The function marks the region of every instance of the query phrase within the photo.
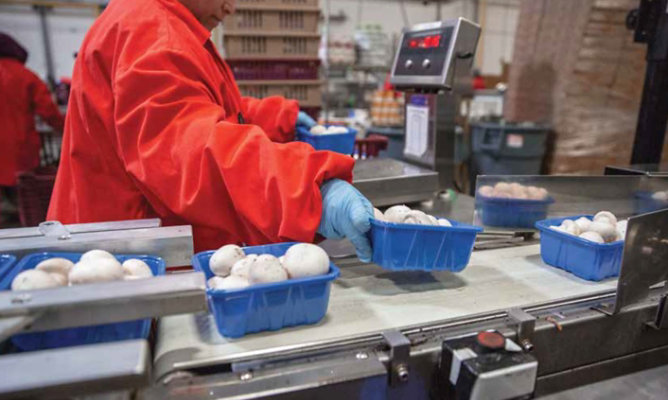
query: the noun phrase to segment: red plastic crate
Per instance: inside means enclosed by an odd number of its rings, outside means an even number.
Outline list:
[[[226,60],[232,70],[234,75],[237,80],[298,80],[303,79],[307,80],[318,79],[320,62],[319,60],[292,61],[282,61],[244,60]]]
[[[36,226],[41,222],[45,221],[48,208],[55,181],[57,169],[54,167],[45,167],[29,172],[24,172],[17,175],[18,181],[17,186],[19,215],[22,226]]]
[[[388,146],[388,137],[381,135],[373,134],[363,139],[356,139],[354,156],[359,159],[376,158],[382,150],[386,150]]]

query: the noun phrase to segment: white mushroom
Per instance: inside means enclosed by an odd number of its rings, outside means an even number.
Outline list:
[[[446,219],[442,218],[440,219],[438,219],[438,225],[446,227],[450,227],[452,226],[451,222]]]
[[[388,222],[395,223],[402,223],[404,215],[411,211],[411,209],[404,205],[397,205],[387,209],[384,214],[385,218]]]
[[[491,197],[492,196],[494,192],[494,188],[492,186],[484,185],[485,186],[481,186],[478,190],[478,193],[483,196],[487,197]]]
[[[207,280],[207,283],[210,288],[215,289],[219,289],[222,285],[223,282],[225,278],[218,276],[213,276],[213,277]]]
[[[529,199],[538,200],[542,200],[546,198],[548,193],[546,189],[540,187],[530,186],[526,188],[527,196]]]
[[[257,260],[250,265],[249,272],[249,282],[252,284],[278,282],[288,279],[288,274],[279,261],[275,256],[266,254],[258,256]]]
[[[341,134],[348,133],[348,128],[347,128],[343,126],[331,126],[326,129],[325,134]]]
[[[603,243],[605,242],[603,238],[599,233],[591,231],[589,231],[583,233],[579,235],[580,238],[588,240],[597,243]]]
[[[511,198],[512,196],[509,192],[495,189],[492,195],[492,197],[499,198]]]
[[[21,290],[33,290],[50,288],[62,286],[57,279],[55,279],[53,275],[42,270],[30,269],[21,272],[14,278],[11,285],[11,289],[16,291]]]
[[[401,223],[405,224],[424,225],[432,225],[432,222],[428,215],[421,211],[417,210],[411,210],[403,216]]]
[[[102,258],[97,258],[78,262],[71,270],[69,274],[69,279],[70,285],[114,281],[123,279],[124,277],[123,269],[121,265],[116,259]]]
[[[298,278],[310,276],[314,276],[326,274],[329,270],[330,262],[328,255],[323,249],[316,245],[305,243],[302,243],[291,246],[285,254],[284,258],[283,266],[291,278]]]
[[[656,192],[652,194],[652,199],[662,202],[667,202],[668,200],[668,191],[659,191],[661,192]]]
[[[122,265],[123,271],[125,276],[135,276],[141,278],[148,278],[153,277],[153,273],[149,266],[143,261],[139,259],[129,259],[124,261]]]
[[[553,230],[565,233],[568,233],[563,226],[559,225],[551,225],[553,226],[548,227]]]
[[[427,216],[429,219],[431,223],[431,225],[436,226],[440,225],[439,224],[438,219],[432,215],[427,214]]]
[[[324,134],[327,132],[327,128],[321,125],[316,125],[310,128],[310,133],[315,135],[319,135]]]
[[[581,232],[587,232],[592,222],[591,220],[585,217],[581,217],[575,221],[575,223],[579,228]]]
[[[115,260],[117,259],[110,253],[104,250],[96,249],[95,250],[91,250],[87,252],[82,255],[79,261],[86,261],[94,259],[105,258]]]
[[[607,223],[613,227],[615,227],[617,223],[617,219],[614,214],[608,211],[601,211],[595,215],[593,219],[594,222],[598,222]]]
[[[524,186],[518,183],[512,183],[508,186],[510,186],[510,194],[511,194],[513,198],[522,199],[526,199],[527,195],[526,190]]]
[[[589,231],[598,233],[602,237],[605,242],[612,242],[617,240],[617,231],[615,227],[606,222],[592,222],[589,228]]]
[[[68,284],[68,275],[64,275],[59,273],[49,273],[49,274],[52,278],[58,282],[59,286],[67,286]]]
[[[67,259],[59,257],[47,259],[37,264],[35,268],[36,270],[40,270],[49,273],[59,274],[63,276],[66,281],[70,270],[74,266],[73,262]]]
[[[566,219],[562,222],[561,226],[564,230],[566,232],[572,235],[578,236],[582,233],[575,221]]]
[[[384,215],[379,209],[375,208],[374,209],[374,219],[378,220],[379,221],[386,221],[386,219]]]
[[[503,192],[510,194],[512,189],[511,188],[510,184],[505,182],[499,182],[494,186],[495,194],[497,194]]]
[[[248,279],[249,275],[250,266],[258,259],[258,255],[254,254],[250,254],[243,259],[236,262],[232,267],[231,271],[231,275],[239,276]]]
[[[224,277],[229,275],[232,267],[236,262],[244,258],[245,254],[239,246],[235,245],[225,245],[218,249],[210,258],[209,265],[210,270],[216,275]]]
[[[221,290],[228,290],[241,289],[249,286],[249,281],[245,278],[239,276],[231,275],[225,278],[217,276],[212,277],[208,282],[209,286],[214,289]]]

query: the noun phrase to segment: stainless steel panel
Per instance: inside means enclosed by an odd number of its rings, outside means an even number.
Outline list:
[[[439,189],[438,180],[438,173],[397,160],[378,158],[357,161],[353,172],[354,176],[353,185],[376,206],[382,206],[431,200]]]
[[[649,295],[650,287],[660,283],[664,283],[668,278],[668,210],[664,210],[631,218],[628,224],[627,233],[614,311],[614,313],[643,300]]]
[[[145,340],[133,340],[34,352],[0,356],[0,371],[2,371],[0,382],[0,399],[19,398],[59,398],[124,389],[135,389],[145,386],[149,380],[150,367],[149,346]]]
[[[206,311],[205,280],[204,274],[195,272],[155,277],[150,279],[73,286],[41,290],[16,292],[8,291],[0,291],[0,318],[35,317],[35,322],[22,328],[24,332],[30,332],[133,320],[161,316]]]
[[[148,254],[160,256],[164,259],[168,267],[190,265],[190,259],[193,254],[192,226],[179,226],[144,228],[134,228],[138,226],[149,224],[154,225],[156,220],[151,221],[126,221],[110,223],[92,224],[86,227],[76,226],[71,230],[69,225],[64,225],[71,233],[70,239],[60,240],[58,236],[45,236],[40,233],[38,228],[28,228],[23,229],[6,231],[0,230],[0,235],[6,235],[4,239],[0,239],[0,253],[8,253],[20,256],[35,252],[48,251],[59,251],[82,252],[97,248],[101,248],[113,253],[128,254]],[[20,236],[28,233],[30,236]]]
[[[120,221],[76,224],[68,224],[63,226],[72,234],[118,230],[122,230],[146,228],[156,228],[161,226],[161,220],[157,219],[143,219]],[[0,230],[0,240],[4,239],[37,236],[43,236],[43,232],[41,231],[39,226],[35,227],[31,227],[7,229]]]

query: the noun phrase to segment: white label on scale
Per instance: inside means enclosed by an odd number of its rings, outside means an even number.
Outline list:
[[[506,143],[507,147],[512,148],[523,148],[524,138],[522,135],[516,134],[508,134],[507,136]]]
[[[406,139],[405,154],[420,157],[427,151],[428,143],[429,109],[425,106],[408,105],[406,108]]]

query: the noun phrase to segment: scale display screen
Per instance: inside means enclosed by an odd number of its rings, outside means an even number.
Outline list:
[[[449,26],[441,28],[419,31],[409,32],[405,34],[399,50],[398,59],[398,63],[396,66],[395,75],[400,76],[440,76],[443,72],[448,51],[454,32],[454,27]]]
[[[405,42],[405,46],[412,49],[419,48],[426,49],[439,47],[441,42],[442,37],[441,33],[436,35],[432,35],[418,38],[411,38]]]

